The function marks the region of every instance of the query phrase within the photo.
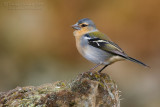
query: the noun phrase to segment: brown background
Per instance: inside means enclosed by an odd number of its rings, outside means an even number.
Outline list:
[[[70,26],[82,18],[89,18],[93,20],[100,31],[105,33],[125,51],[129,55],[142,61],[151,66],[151,69],[145,68],[137,64],[127,61],[118,62],[110,66],[102,72],[107,72],[117,83],[121,91],[122,96],[121,107],[156,107],[160,106],[160,74],[159,70],[160,68],[159,64],[160,56],[160,0],[100,0],[102,1],[94,0],[21,0],[0,0],[0,91],[4,91],[20,86],[34,85],[34,86],[59,80],[69,80],[81,72],[85,72],[94,65],[82,57],[76,50],[74,37],[72,33],[74,31]]]

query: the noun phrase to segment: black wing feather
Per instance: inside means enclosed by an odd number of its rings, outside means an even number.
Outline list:
[[[103,40],[97,37],[93,37],[89,36],[89,34],[85,35],[85,36],[89,38],[88,41],[89,45],[90,45],[97,48],[101,49],[114,55],[120,56],[133,62],[135,62],[144,66],[150,67],[149,66],[140,61],[130,57],[126,54],[125,54],[121,48],[116,44],[115,43],[108,40]],[[98,42],[99,41],[101,42]]]

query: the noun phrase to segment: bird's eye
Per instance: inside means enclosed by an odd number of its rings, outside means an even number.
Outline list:
[[[82,24],[81,27],[85,27],[89,25],[86,24]]]

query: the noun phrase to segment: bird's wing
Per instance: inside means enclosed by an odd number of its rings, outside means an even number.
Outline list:
[[[95,33],[95,32],[91,32],[92,33],[85,34],[84,37],[88,40],[88,44],[92,46],[100,49],[113,54],[116,55],[126,58],[127,56],[124,52],[118,45],[113,42],[107,39],[109,38],[106,38],[106,35],[102,33],[97,33],[96,31],[96,33],[96,37],[94,33]]]

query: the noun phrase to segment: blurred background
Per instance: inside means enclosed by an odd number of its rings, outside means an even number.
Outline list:
[[[90,18],[95,22],[98,29],[108,35],[116,43],[129,55],[149,65],[151,69],[146,68],[137,64],[127,61],[118,62],[108,67],[102,72],[108,73],[115,81],[121,91],[121,107],[160,107],[160,71],[159,73],[160,65],[160,13],[160,0],[100,0],[102,1],[94,0],[69,0],[71,1],[65,0],[0,0],[0,91],[6,91],[14,88],[18,86],[26,86],[30,85],[35,86],[47,83],[51,83],[60,80],[70,80],[81,72],[85,72],[95,64],[93,64],[82,57],[78,52],[75,46],[75,40],[71,26],[77,22],[80,18]]]

